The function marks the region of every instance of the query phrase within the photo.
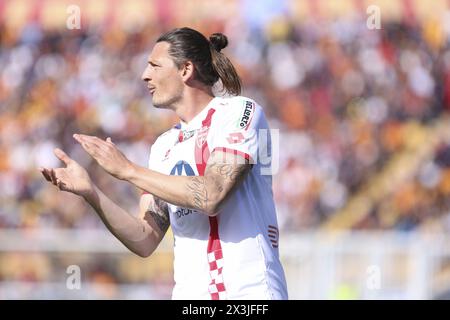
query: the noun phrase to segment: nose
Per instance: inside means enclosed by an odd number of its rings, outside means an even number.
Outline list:
[[[150,81],[151,80],[150,71],[150,67],[148,64],[144,71],[141,77],[142,80],[146,82]]]

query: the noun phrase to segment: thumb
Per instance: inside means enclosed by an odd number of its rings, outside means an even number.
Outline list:
[[[54,153],[58,159],[59,159],[67,165],[68,165],[73,161],[65,152],[58,148],[55,148],[54,151]]]
[[[106,141],[112,143],[113,143],[110,137],[107,137]]]

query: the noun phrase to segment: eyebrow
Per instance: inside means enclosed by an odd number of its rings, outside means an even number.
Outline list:
[[[154,61],[153,62],[150,58],[147,62],[152,65],[155,65],[160,66],[160,63]]]

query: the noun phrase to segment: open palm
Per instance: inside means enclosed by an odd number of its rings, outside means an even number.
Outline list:
[[[82,196],[86,196],[93,191],[93,186],[90,178],[86,170],[75,161],[68,156],[65,152],[59,149],[55,149],[53,153],[67,166],[64,168],[39,168],[40,172],[42,173],[46,180],[57,186],[60,190],[70,192]]]

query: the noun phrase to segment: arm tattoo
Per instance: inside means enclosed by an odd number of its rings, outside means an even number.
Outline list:
[[[166,232],[170,224],[169,214],[168,210],[168,206],[166,202],[156,197],[154,197],[154,201],[151,201],[145,215],[145,220],[149,219],[149,215],[151,216],[160,229],[161,231]]]
[[[239,166],[228,164],[223,164],[219,165],[215,165],[216,169],[216,172],[223,177],[224,177],[231,180],[232,182],[236,181],[245,169],[245,166],[237,165]]]
[[[204,177],[205,176],[190,177],[189,181],[186,185],[186,189],[190,192],[192,202],[195,208],[203,211],[207,210],[210,201],[207,186],[207,179],[215,188],[220,195],[224,190],[227,190],[239,180],[243,177],[247,169],[247,165],[217,164],[213,163],[207,167],[207,171],[211,172],[210,178]]]
[[[218,179],[214,179],[214,183],[217,190],[218,191],[221,193],[223,190],[222,182]]]
[[[204,211],[207,207],[208,199],[208,195],[206,186],[205,179],[204,177],[191,177],[186,185],[187,190],[191,193],[192,199],[192,201],[196,208],[197,208]]]

